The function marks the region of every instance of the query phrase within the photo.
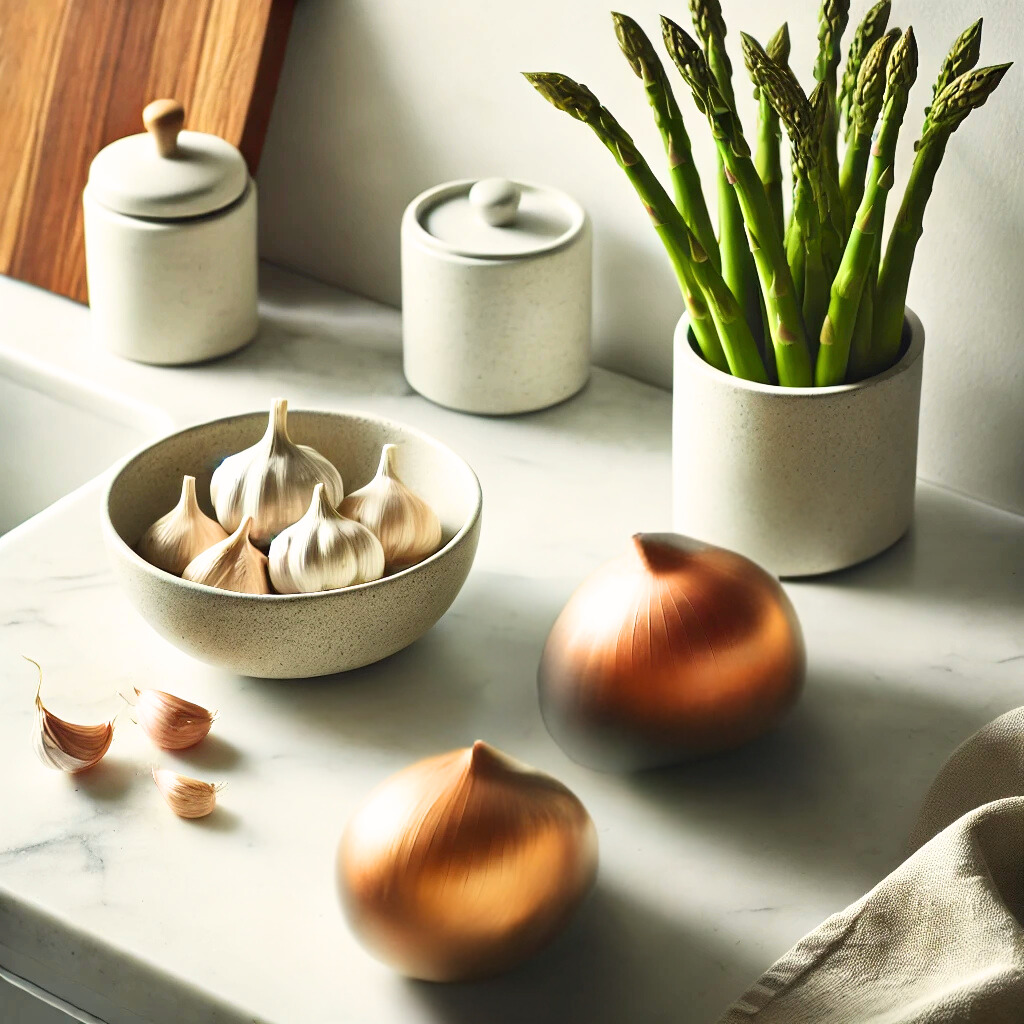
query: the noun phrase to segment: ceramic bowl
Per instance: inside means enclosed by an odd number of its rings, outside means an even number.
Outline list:
[[[443,546],[423,562],[374,582],[315,594],[285,595],[244,595],[186,581],[150,565],[133,550],[146,528],[176,503],[184,474],[195,475],[200,506],[212,516],[208,485],[214,469],[227,456],[253,445],[266,431],[266,411],[220,419],[175,433],[132,455],[116,472],[105,497],[104,534],[118,578],[141,615],[166,639],[196,659],[254,677],[300,678],[346,671],[378,661],[408,646],[430,629],[451,605],[468,575],[478,544],[482,498],[479,483],[471,467],[450,449],[416,429],[368,415],[289,410],[288,427],[293,441],[313,446],[337,466],[349,493],[373,477],[383,443],[398,444],[397,468],[402,480],[434,508],[443,526]]]

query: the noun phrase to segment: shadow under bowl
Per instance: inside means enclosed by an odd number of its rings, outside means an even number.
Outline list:
[[[172,434],[129,457],[114,475],[104,501],[104,536],[118,579],[141,615],[165,638],[192,657],[245,675],[268,678],[302,678],[347,671],[381,660],[413,643],[435,624],[454,601],[470,571],[479,539],[482,493],[473,469],[450,449],[417,429],[366,414],[289,410],[288,425],[292,441],[314,447],[339,468],[348,494],[373,478],[383,444],[397,444],[397,472],[404,482],[436,511],[442,524],[442,547],[423,562],[374,582],[338,590],[296,595],[247,595],[189,582],[154,567],[134,551],[144,531],[177,503],[183,475],[194,475],[201,508],[212,517],[209,488],[212,473],[224,458],[256,443],[266,430],[267,413],[260,412],[219,419]]]

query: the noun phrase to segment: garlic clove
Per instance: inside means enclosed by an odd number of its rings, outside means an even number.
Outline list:
[[[323,484],[317,484],[308,510],[299,521],[279,534],[271,544],[269,555],[269,573],[274,588],[281,594],[311,593],[342,588],[379,579],[383,576],[385,565],[384,549],[376,536],[361,524],[342,515],[329,503]]]
[[[217,713],[158,689],[134,689],[137,699],[135,710],[138,724],[155,744],[165,750],[181,750],[194,746],[207,736]]]
[[[287,400],[274,398],[267,431],[257,444],[225,459],[213,474],[210,491],[218,520],[225,529],[234,531],[246,515],[254,518],[251,539],[255,546],[266,549],[276,535],[299,520],[308,507],[316,484],[323,482],[332,506],[339,506],[344,494],[341,475],[331,462],[313,448],[292,442],[287,431]]]
[[[228,534],[219,523],[205,515],[199,507],[196,499],[195,476],[184,476],[178,504],[169,512],[152,524],[139,542],[137,550],[142,557],[158,568],[178,576],[195,557],[215,544],[227,538]]]
[[[351,928],[372,954],[410,977],[436,981],[462,980],[502,971],[536,951],[564,927],[593,884],[597,866],[597,834],[591,818],[578,798],[563,784],[478,740],[470,747],[422,760],[389,777],[366,798],[347,823],[338,849],[337,874],[340,898]]]
[[[42,763],[50,768],[69,773],[81,772],[97,764],[107,752],[113,737],[114,724],[113,720],[104,724],[87,726],[66,722],[50,712],[41,701],[42,669],[38,662],[26,657],[37,668],[39,679],[35,700],[36,716],[33,738],[34,749]]]
[[[183,818],[193,819],[207,816],[216,808],[216,794],[223,788],[223,784],[213,784],[176,773],[171,771],[153,768],[152,773],[155,784],[167,804],[176,815]]]
[[[373,532],[382,543],[388,569],[400,569],[416,564],[435,552],[441,544],[442,531],[439,519],[429,505],[410,490],[397,476],[395,465],[396,444],[387,444],[383,446],[378,472],[368,484],[344,498],[340,506],[340,513],[361,523]]]
[[[269,594],[270,590],[267,572],[267,557],[249,542],[253,519],[247,515],[232,535],[196,557],[183,571],[182,578],[216,588],[247,594]]]

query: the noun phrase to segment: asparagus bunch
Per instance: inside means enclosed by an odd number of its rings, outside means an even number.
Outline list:
[[[718,232],[716,236],[681,109],[654,45],[636,21],[624,14],[612,14],[620,49],[643,86],[665,149],[673,196],[667,192],[622,126],[588,88],[558,73],[532,73],[525,76],[550,103],[588,125],[616,159],[645,206],[675,271],[699,349],[713,367],[753,380],[791,387],[830,386],[881,372],[900,358],[905,303],[913,259],[934,181],[951,136],[972,110],[983,105],[1011,65],[978,68],[982,22],[973,23],[954,43],[933,86],[907,187],[886,246],[882,246],[885,208],[894,180],[896,145],[918,69],[913,30],[888,29],[892,0],[878,0],[857,26],[840,76],[842,37],[849,20],[849,0],[821,0],[814,91],[806,95],[791,67],[788,27],[784,24],[764,48],[752,36],[741,34],[744,61],[758,105],[756,153],[749,146],[737,111],[720,0],[689,0],[696,39],[668,18],[662,18],[662,39],[700,114],[706,118],[717,152]],[[784,204],[780,127],[788,135],[792,184],[788,215]],[[840,163],[840,133],[846,146]]]

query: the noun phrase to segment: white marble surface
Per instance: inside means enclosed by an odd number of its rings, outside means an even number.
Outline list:
[[[920,487],[915,531],[879,560],[841,575],[788,586],[804,625],[810,654],[809,684],[799,708],[777,733],[737,753],[688,767],[632,779],[594,773],[570,763],[547,736],[536,708],[534,672],[547,627],[580,577],[624,545],[632,531],[668,528],[670,395],[601,370],[581,397],[553,410],[515,419],[480,419],[445,411],[410,393],[401,375],[397,313],[271,269],[264,280],[264,329],[250,350],[216,363],[193,369],[153,369],[116,361],[91,347],[85,310],[0,278],[0,349],[164,414],[175,425],[258,407],[282,393],[295,405],[370,409],[420,426],[454,447],[475,466],[485,490],[484,529],[475,569],[451,612],[421,642],[384,663],[346,676],[306,682],[245,680],[191,661],[150,631],[116,589],[101,548],[97,481],[0,541],[0,866],[0,964],[107,1021],[427,1024],[708,1021],[809,928],[856,897],[894,866],[924,791],[948,752],[977,727],[1024,700],[1024,521],[932,487]],[[585,801],[599,828],[602,861],[598,889],[570,930],[541,957],[505,977],[473,985],[437,986],[402,980],[364,953],[348,932],[335,903],[331,864],[345,816],[376,781],[411,760],[481,737],[559,776]],[[78,720],[100,719],[120,707],[114,692],[134,684],[167,688],[222,710],[211,740],[192,754],[159,756],[126,720],[101,768],[65,779],[37,764],[28,741],[35,679],[22,652],[45,663],[47,699],[57,712]],[[146,775],[153,762],[228,783],[216,814],[203,822],[180,822],[163,806]]]

